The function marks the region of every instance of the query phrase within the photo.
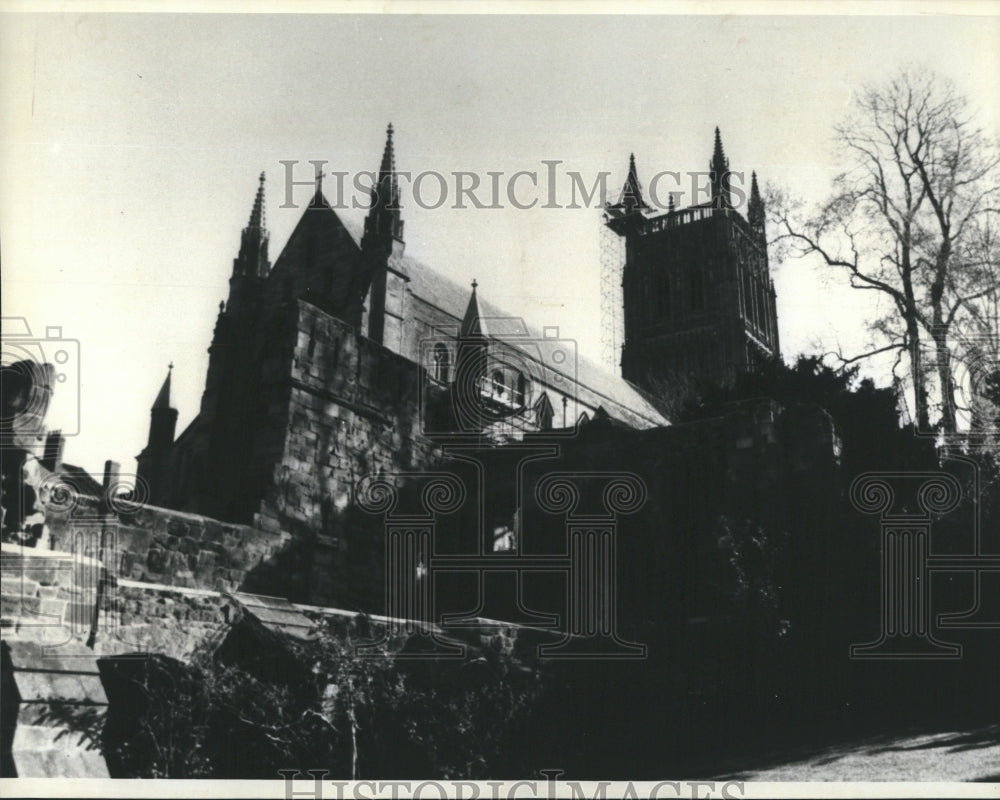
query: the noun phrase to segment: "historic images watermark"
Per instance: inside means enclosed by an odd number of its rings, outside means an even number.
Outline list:
[[[977,449],[986,446],[1000,436],[1000,337],[995,333],[984,331],[961,332],[957,335],[943,325],[930,328],[930,335],[921,341],[921,356],[925,374],[936,376],[940,383],[941,375],[948,375],[952,386],[945,388],[940,400],[943,404],[946,396],[951,398],[957,430],[953,432],[939,430],[939,426],[917,430],[918,435],[935,439],[945,448]]]
[[[604,208],[611,202],[637,203],[640,199],[610,184],[611,174],[608,170],[586,175],[579,170],[565,169],[561,159],[542,159],[537,166],[512,172],[459,170],[444,172],[430,170],[421,172],[397,171],[390,173],[401,194],[408,194],[408,202],[400,201],[398,208],[410,203],[425,210],[450,209],[499,210],[509,208],[518,210]],[[296,187],[322,188],[330,208],[369,210],[379,202],[381,174],[375,171],[343,171],[327,169],[328,160],[279,160],[282,170],[283,201],[279,208],[307,207],[315,194],[296,193]],[[641,198],[650,211],[670,211],[686,193],[691,204],[716,203],[721,207],[741,208],[747,203],[749,189],[746,173],[737,171],[727,172],[721,177],[728,189],[728,200],[712,193],[713,172],[709,171],[665,171],[656,172],[648,181]],[[311,166],[311,178],[304,178],[306,164]]]
[[[78,340],[65,337],[61,326],[46,326],[44,336],[34,335],[26,319],[22,317],[3,317],[0,321],[2,332],[0,339],[0,361],[7,400],[0,414],[0,446],[7,448],[14,447],[16,438],[43,434],[44,421],[53,391],[57,387],[60,395],[69,395],[68,402],[62,402],[64,413],[60,431],[63,436],[79,435],[80,422],[80,344]]]
[[[686,781],[582,781],[560,780],[564,770],[556,769],[539,770],[543,780],[500,781],[422,780],[362,780],[358,781],[324,780],[329,773],[326,769],[310,769],[304,773],[294,769],[279,770],[284,782],[286,800],[301,798],[344,800],[374,800],[379,797],[400,800],[427,798],[457,798],[461,800],[517,800],[521,798],[571,798],[575,800],[606,800],[611,797],[639,800],[671,800],[676,798],[737,800],[744,797],[745,785],[743,781],[690,780]]]
[[[22,480],[18,487],[20,498],[17,508],[29,510],[51,526],[58,520],[63,531],[62,550],[55,551],[23,546],[18,554],[5,553],[4,569],[18,574],[16,591],[4,593],[18,602],[17,629],[42,643],[42,657],[71,658],[61,648],[73,641],[85,642],[92,650],[98,640],[137,656],[146,654],[146,645],[131,639],[128,628],[122,624],[122,602],[118,592],[118,574],[124,551],[120,546],[119,519],[139,513],[148,499],[148,486],[140,476],[106,471],[103,485],[98,488],[88,487],[79,474],[52,472],[35,481]]]
[[[850,658],[858,660],[934,660],[961,659],[963,651],[962,644],[940,639],[948,630],[1000,629],[1000,618],[993,616],[996,610],[984,604],[986,575],[1000,573],[1000,555],[985,544],[979,516],[981,508],[979,465],[971,458],[952,454],[947,460],[971,469],[971,479],[963,481],[950,472],[898,471],[869,472],[857,476],[848,492],[853,507],[862,514],[877,515],[881,542],[880,631],[877,640],[850,645]],[[963,554],[937,552],[933,546],[934,522],[956,511],[963,502],[972,515],[970,551]],[[972,578],[969,608],[959,612],[939,613],[933,603],[932,578],[935,573],[967,573]]]

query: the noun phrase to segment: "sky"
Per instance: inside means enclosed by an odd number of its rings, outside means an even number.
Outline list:
[[[705,170],[718,124],[732,170],[756,170],[762,184],[782,187],[812,203],[823,199],[837,170],[831,132],[857,90],[905,65],[927,66],[950,78],[971,98],[988,130],[999,131],[1000,21],[996,4],[983,3],[978,15],[841,16],[657,15],[524,16],[6,13],[0,19],[0,240],[4,317],[24,318],[43,353],[67,352],[66,381],[56,387],[48,423],[69,433],[65,459],[99,474],[106,458],[119,461],[127,473],[147,439],[150,405],[173,362],[173,405],[179,410],[178,433],[193,419],[201,399],[212,332],[261,172],[267,174],[267,215],[272,263],[301,215],[311,190],[295,186],[287,209],[282,161],[295,161],[294,180],[309,180],[313,158],[349,175],[378,168],[388,121],[394,124],[398,170],[442,172],[450,183],[447,200],[436,209],[437,183],[425,181],[422,207],[403,191],[406,252],[463,284],[477,279],[482,294],[495,304],[576,341],[581,354],[600,360],[600,210],[596,207],[542,209],[546,196],[521,182],[518,200],[541,199],[533,209],[455,207],[454,171],[502,172],[504,182],[520,169],[545,175],[545,161],[558,161],[559,205],[569,197],[567,171],[578,171],[589,186],[603,170],[615,195],[634,151],[642,181],[661,170]],[[840,348],[847,354],[864,349],[874,294],[846,289],[843,278],[804,260],[773,265],[783,357]],[[348,207],[341,214],[359,224],[365,211]],[[873,364],[871,374],[884,385],[886,372]],[[16,329],[5,319],[4,338]]]

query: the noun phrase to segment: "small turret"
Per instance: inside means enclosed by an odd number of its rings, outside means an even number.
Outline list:
[[[610,207],[611,211],[616,211],[621,215],[628,215],[649,208],[642,195],[641,186],[638,179],[634,153],[630,157],[628,173],[618,202]]]
[[[747,219],[754,233],[762,240],[765,238],[765,206],[760,194],[756,173],[753,171],[752,176],[751,188],[747,211]]]
[[[138,467],[137,473],[139,478],[147,484],[150,498],[155,502],[162,494],[164,488],[162,480],[167,456],[174,440],[178,411],[171,407],[170,393],[173,364],[168,365],[168,373],[151,408],[151,420],[147,445],[137,457]]]
[[[719,128],[716,126],[713,154],[710,164],[712,204],[714,208],[731,208],[729,178],[729,160],[725,156]]]

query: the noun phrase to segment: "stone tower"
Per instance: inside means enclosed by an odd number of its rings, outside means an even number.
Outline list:
[[[732,186],[738,175],[731,173],[717,127],[710,169],[711,200],[676,210],[672,196],[666,212],[651,216],[642,195],[633,157],[620,202],[608,208],[607,225],[625,240],[625,264],[623,272],[624,342],[621,361],[622,377],[656,395],[666,395],[681,386],[689,388],[731,384],[735,377],[780,354],[774,290],[769,271],[764,226],[764,207],[754,173],[749,198],[742,209],[745,193]]]

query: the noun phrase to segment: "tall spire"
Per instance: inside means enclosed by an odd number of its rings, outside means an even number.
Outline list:
[[[725,156],[719,128],[716,126],[713,153],[709,166],[711,174],[712,205],[716,207],[730,208],[729,177],[729,161]]]
[[[765,215],[765,207],[759,190],[756,173],[752,171],[752,177],[750,194],[747,211],[747,219],[751,226],[763,234]]]
[[[248,228],[261,230],[265,228],[265,210],[264,206],[265,172],[261,171],[259,178],[259,185],[248,224]]]
[[[723,172],[728,170],[729,164],[728,160],[725,156],[719,127],[716,126],[715,131],[714,146],[712,159],[710,165],[711,171]]]
[[[168,367],[168,373],[154,402],[151,408],[152,410],[163,409],[170,409],[171,378],[173,366],[172,361]]]
[[[137,474],[139,479],[145,482],[148,489],[151,502],[158,502],[167,483],[164,479],[166,474],[166,459],[173,443],[178,415],[178,411],[171,407],[170,395],[173,364],[168,366],[168,373],[151,408],[149,433],[146,447],[137,457],[138,467]]]
[[[389,238],[401,243],[403,239],[403,223],[400,212],[398,179],[396,171],[393,140],[394,128],[389,122],[386,133],[386,140],[378,175],[378,180],[371,193],[371,207],[365,222],[365,236],[385,242]]]
[[[628,174],[618,202],[612,208],[629,214],[639,209],[649,208],[642,196],[641,187],[638,179],[634,153],[630,157]]]
[[[240,249],[233,266],[233,278],[244,277],[253,277],[266,278],[269,272],[268,248],[269,234],[265,226],[265,172],[260,172],[258,187],[247,226],[242,230]]]
[[[387,138],[380,167],[380,173],[379,177],[380,181],[386,176],[391,176],[394,184],[395,182],[395,165],[393,145],[393,134],[394,130],[391,121],[387,126],[386,134]]]

